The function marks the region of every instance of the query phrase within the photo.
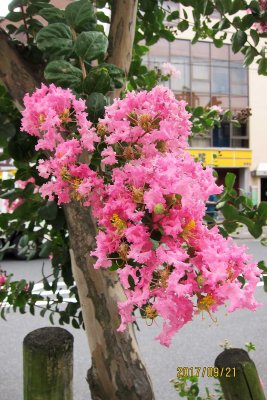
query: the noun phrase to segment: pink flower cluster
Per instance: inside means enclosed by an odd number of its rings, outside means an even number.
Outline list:
[[[10,204],[9,205],[9,200],[5,200],[4,199],[3,204],[5,208],[5,211],[11,213],[18,207],[22,204],[24,203],[25,199],[21,198],[18,198],[15,200]],[[16,183],[16,187],[21,189],[25,189],[28,183],[32,183],[35,184],[35,179],[32,177],[24,181],[22,180],[18,180],[14,183]],[[35,193],[37,190],[37,186],[35,189]]]
[[[220,194],[221,188],[216,185],[211,168],[203,169],[201,163],[194,161],[187,151],[187,138],[190,132],[189,114],[184,109],[185,104],[176,100],[171,92],[163,87],[156,87],[151,92],[129,93],[124,100],[116,100],[112,106],[107,107],[105,118],[101,121],[108,152],[101,152],[105,163],[118,165],[112,172],[111,182],[106,188],[105,202],[102,209],[98,210],[97,217],[101,230],[97,237],[97,248],[92,254],[98,258],[94,268],[116,268],[127,297],[126,301],[119,304],[121,323],[119,330],[124,330],[127,324],[136,320],[133,312],[136,308],[140,309],[143,316],[152,322],[159,315],[163,320],[163,329],[157,338],[161,344],[169,345],[174,334],[197,313],[204,311],[211,313],[229,299],[229,311],[245,307],[255,310],[257,304],[253,295],[260,273],[255,263],[251,263],[243,248],[239,248],[229,239],[223,239],[216,226],[210,230],[202,223],[205,212],[205,204],[211,194]],[[237,278],[240,274],[247,282],[245,288]]]
[[[7,276],[5,271],[0,270],[0,289],[2,285],[3,286],[7,280]]]
[[[121,319],[120,332],[135,319],[134,310],[139,309],[142,316],[152,323],[159,315],[163,321],[162,331],[157,337],[161,344],[169,346],[174,334],[195,315],[205,311],[211,315],[221,305],[227,302],[229,312],[239,308],[255,309],[258,305],[253,295],[261,272],[245,252],[245,247],[239,247],[230,239],[223,238],[216,227],[209,229],[203,222],[206,202],[211,194],[219,194],[223,188],[217,186],[210,168],[204,168],[200,162],[195,162],[187,150],[187,139],[190,133],[191,123],[183,101],[177,101],[169,90],[161,86],[156,87],[150,92],[128,93],[123,100],[116,99],[106,110],[105,115],[94,130],[90,123],[86,124],[91,143],[100,142],[102,164],[97,171],[90,169],[90,158],[85,163],[80,161],[86,147],[83,143],[84,130],[80,132],[81,123],[78,115],[85,112],[80,100],[80,110],[76,112],[76,101],[70,92],[53,86],[42,90],[43,96],[27,97],[23,127],[39,137],[42,148],[48,149],[48,145],[43,144],[52,129],[53,142],[52,155],[41,161],[38,168],[41,176],[52,179],[42,188],[42,195],[50,198],[55,193],[60,203],[75,200],[82,201],[84,205],[92,204],[93,211],[98,223],[97,247],[91,254],[97,258],[94,268],[109,268],[116,269],[125,292],[127,299],[119,304]],[[45,115],[46,126],[38,122],[40,114]],[[62,112],[71,119],[71,123],[62,120]],[[69,137],[75,123],[75,137]],[[59,97],[57,102],[52,101],[55,94]],[[52,96],[51,103],[46,99]]]
[[[161,69],[162,74],[167,76],[177,78],[179,79],[181,76],[181,72],[175,68],[172,64],[168,63],[163,63],[160,69]]]
[[[265,33],[267,30],[267,26],[266,22],[263,17],[262,20],[262,21],[254,23],[253,26],[254,29],[260,34]],[[262,13],[266,12],[267,10],[267,1],[265,0],[259,0],[259,6]],[[249,7],[247,10],[247,13],[251,14],[252,12],[252,11]]]
[[[46,179],[51,177],[50,181],[40,187],[40,192],[44,198],[47,196],[49,200],[53,200],[56,194],[59,204],[68,202],[72,199],[79,200],[83,200],[85,205],[89,205],[91,200],[91,188],[102,184],[102,180],[98,178],[96,172],[89,168],[88,162],[81,162],[83,154],[86,154],[85,159],[88,160],[88,153],[92,153],[95,149],[94,144],[100,141],[91,122],[87,120],[86,106],[84,100],[76,98],[69,89],[63,89],[52,84],[48,87],[42,84],[41,88],[36,90],[32,95],[27,94],[24,99],[25,109],[22,114],[22,129],[31,135],[38,137],[38,142],[36,146],[36,150],[43,150],[47,157],[46,159],[40,159],[38,169],[40,176]]]

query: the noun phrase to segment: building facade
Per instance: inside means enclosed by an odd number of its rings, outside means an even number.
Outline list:
[[[167,85],[172,89],[177,99],[183,99],[192,107],[200,106],[207,108],[218,106],[225,110],[230,109],[241,122],[240,128],[229,122],[222,123],[221,127],[215,127],[211,130],[195,136],[191,141],[189,151],[193,155],[216,170],[218,174],[218,184],[223,184],[226,172],[232,172],[236,174],[235,188],[240,192],[251,196],[253,203],[257,204],[261,201],[267,201],[267,126],[266,122],[267,104],[265,93],[267,93],[267,77],[258,75],[256,62],[246,69],[243,65],[243,53],[233,54],[230,44],[226,44],[220,48],[216,48],[212,42],[202,41],[192,45],[191,40],[193,36],[193,32],[189,30],[180,34],[178,39],[173,42],[168,42],[162,39],[151,48],[145,60],[146,64],[151,68],[155,67],[159,68],[166,62],[171,63],[181,73],[181,77],[172,77]],[[250,108],[252,115],[247,118]]]

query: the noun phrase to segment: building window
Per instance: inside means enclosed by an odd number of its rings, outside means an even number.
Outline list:
[[[170,43],[162,38],[158,43],[153,46],[148,54],[147,65],[151,68],[156,66],[160,68],[160,63],[169,62],[173,64],[181,73],[181,78],[172,78],[170,82],[169,86],[174,92],[177,99],[184,100],[193,107],[201,106],[208,108],[214,105],[220,106],[224,109],[231,109],[235,114],[248,107],[248,70],[243,67],[243,54],[232,54],[230,45],[225,45],[220,48],[216,48],[213,43],[205,42],[199,42],[193,45],[189,40],[176,40]],[[243,124],[240,128],[236,128],[229,124],[223,124],[221,128],[215,127],[213,132],[192,140],[192,146],[202,145],[204,142],[207,146],[224,147],[249,147],[249,137],[247,124]]]

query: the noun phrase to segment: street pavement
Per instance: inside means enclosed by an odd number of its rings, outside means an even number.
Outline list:
[[[256,346],[256,350],[251,356],[255,362],[261,377],[267,389],[267,365],[266,360],[267,350],[267,293],[264,293],[262,286],[258,286],[255,297],[264,305],[255,312],[240,310],[226,316],[225,308],[216,314],[217,323],[213,322],[208,315],[195,317],[194,321],[189,323],[176,335],[170,348],[165,348],[153,339],[158,334],[160,327],[155,323],[151,326],[147,326],[146,322],[138,317],[138,321],[141,331],[136,333],[142,355],[151,376],[157,400],[176,400],[180,398],[168,381],[175,376],[177,367],[204,367],[213,366],[215,358],[222,351],[220,344],[226,339],[235,347],[244,347],[245,342],[253,342]],[[7,321],[0,320],[0,400],[23,400],[22,346],[23,338],[31,331],[40,327],[49,326],[48,315],[43,318],[38,315],[33,316],[28,313],[23,315],[10,312],[7,317]],[[74,335],[74,400],[91,400],[86,379],[86,372],[90,365],[90,356],[84,331],[76,330],[69,326],[63,326]],[[44,261],[46,274],[50,272],[50,262],[46,260],[35,260],[28,262],[18,261],[9,259],[1,262],[1,267],[9,273],[13,273],[16,279],[24,278],[36,281],[41,280],[41,269]],[[240,239],[236,239],[238,243],[247,245],[257,261],[264,259],[267,263],[267,248],[261,245],[257,239],[246,239],[244,234]],[[209,378],[201,379],[201,385],[213,386],[213,380]]]

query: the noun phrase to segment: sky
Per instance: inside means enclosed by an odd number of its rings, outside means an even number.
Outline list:
[[[5,16],[8,12],[8,5],[10,2],[10,0],[0,0],[0,16]]]

